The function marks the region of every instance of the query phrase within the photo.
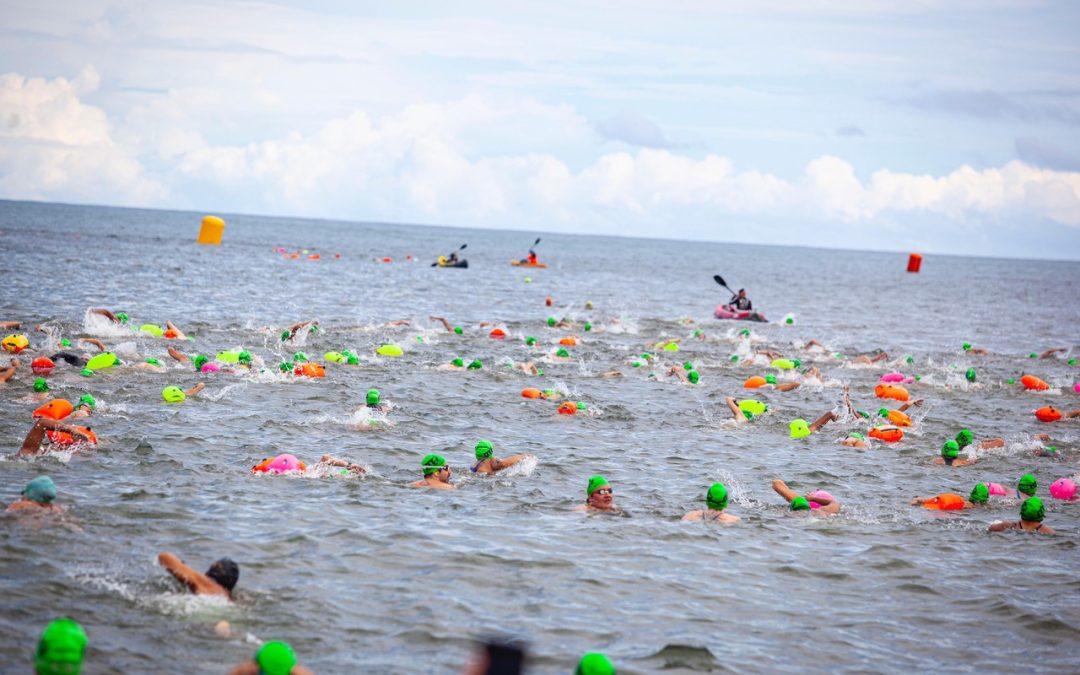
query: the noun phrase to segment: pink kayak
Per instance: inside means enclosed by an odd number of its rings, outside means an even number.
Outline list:
[[[721,304],[716,307],[714,311],[714,316],[718,319],[742,320],[762,322],[767,322],[766,317],[759,312],[751,310],[740,310],[734,309],[731,305]]]

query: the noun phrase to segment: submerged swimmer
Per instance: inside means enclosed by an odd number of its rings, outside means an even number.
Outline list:
[[[617,513],[621,510],[614,505],[613,490],[605,477],[601,475],[596,475],[589,478],[587,485],[587,503],[574,507],[573,511]]]
[[[7,507],[6,512],[26,511],[60,513],[65,511],[64,507],[54,503],[57,493],[56,487],[49,476],[41,475],[28,482],[21,492],[21,497]]]
[[[91,354],[85,352],[79,353],[63,350],[54,354],[49,357],[54,363],[62,359],[70,365],[80,368],[85,368],[92,356]],[[95,338],[80,338],[78,341],[96,346],[101,354],[108,350],[103,342]]]
[[[739,517],[724,512],[728,505],[728,491],[722,483],[714,483],[709,489],[705,497],[706,509],[689,512],[682,517],[682,521],[702,521],[734,524],[740,521]]]
[[[941,450],[941,456],[934,459],[934,464],[956,467],[971,465],[975,463],[976,459],[972,457],[962,459],[958,457],[960,449],[959,444],[954,440],[948,440],[943,446]]]
[[[475,445],[475,456],[477,461],[471,468],[472,473],[485,474],[493,474],[516,464],[524,459],[534,457],[532,454],[521,454],[512,456],[505,459],[500,459],[493,456],[493,447],[490,441],[482,440]]]
[[[999,532],[1011,529],[1018,529],[1025,532],[1031,532],[1043,534],[1055,534],[1055,531],[1042,523],[1045,516],[1044,506],[1039,498],[1030,497],[1021,504],[1019,521],[999,521],[989,525],[988,532]]]
[[[298,332],[305,327],[309,327],[309,332],[317,332],[319,329],[319,325],[318,320],[314,319],[294,324],[283,330],[280,336],[280,341],[283,342],[293,340]]]
[[[409,484],[412,487],[427,488],[445,490],[453,490],[457,487],[450,483],[452,472],[443,456],[433,453],[425,456],[421,463],[424,478]]]
[[[788,487],[782,479],[773,479],[772,484],[773,490],[788,502],[792,511],[810,510],[814,513],[822,515],[833,515],[839,513],[841,506],[831,495],[821,490],[817,490],[804,496],[800,496]]]
[[[313,671],[298,664],[298,660],[291,646],[284,642],[278,641],[271,641],[264,644],[254,655],[252,659],[234,667],[229,671],[229,675],[313,675]]]
[[[196,595],[220,595],[232,600],[232,592],[238,580],[239,574],[239,566],[229,558],[222,558],[213,563],[204,575],[187,566],[174,554],[167,552],[161,552],[158,557],[158,563]]]

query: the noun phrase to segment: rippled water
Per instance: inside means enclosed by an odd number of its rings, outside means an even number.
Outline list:
[[[197,214],[0,202],[0,244],[6,252],[0,318],[47,325],[57,337],[97,336],[129,362],[165,354],[167,342],[85,319],[87,306],[124,310],[139,324],[173,320],[195,338],[187,351],[252,350],[271,367],[262,375],[199,375],[180,365],[161,375],[123,366],[86,379],[62,365],[50,379],[54,395],[73,398],[88,390],[98,398],[98,451],[71,457],[12,460],[36,406],[28,368],[0,390],[0,427],[10,452],[0,463],[6,501],[38,472],[52,475],[75,528],[41,527],[6,514],[0,522],[0,663],[21,673],[43,624],[62,613],[82,621],[91,638],[88,672],[219,672],[251,655],[258,640],[287,639],[316,672],[455,672],[466,662],[474,639],[496,634],[528,641],[533,673],[569,672],[580,652],[602,649],[626,672],[925,671],[1075,671],[1080,643],[1079,505],[1049,500],[1048,484],[1078,471],[1080,420],[1040,425],[1030,411],[1048,403],[1069,411],[1080,406],[1075,393],[1080,263],[927,256],[920,275],[904,274],[905,254],[544,235],[537,251],[550,270],[511,269],[536,234],[233,216],[221,248],[199,247]],[[909,388],[926,401],[903,443],[860,452],[841,447],[837,440],[863,425],[847,418],[800,442],[787,439],[787,421],[839,410],[842,383],[850,383],[857,407],[874,410],[873,384],[893,368],[923,378]],[[997,498],[986,510],[943,515],[908,506],[911,496],[969,490],[980,479],[1011,485],[1025,472],[1036,473],[1056,537],[986,534],[989,521],[1016,518],[1017,500]],[[826,379],[789,393],[759,392],[772,408],[758,423],[735,429],[722,398],[748,398],[741,381],[768,368],[732,364],[730,356],[766,346],[820,367]],[[199,570],[225,555],[242,565],[236,606],[183,595],[154,560],[160,550],[174,551]],[[325,381],[276,375],[284,325],[317,317],[326,330],[302,337],[309,356],[347,347],[363,355],[358,369],[328,363]],[[250,466],[281,451],[311,462],[326,451],[370,466],[366,479],[249,476]],[[628,365],[651,341],[689,336],[688,315],[707,333],[705,342],[687,339],[663,364],[693,360],[703,379],[694,387]],[[753,325],[750,342],[710,312],[727,294],[710,280],[716,272],[748,293],[774,323]],[[971,467],[947,469],[930,464],[942,442],[963,426],[1008,441]],[[825,487],[845,505],[840,516],[828,520],[793,517],[768,485],[780,476],[801,492]],[[734,528],[678,521],[717,479],[733,491]],[[467,475],[478,438],[492,439],[498,457],[528,451],[539,460],[487,481]],[[434,450],[448,456],[460,489],[450,494],[412,490],[420,457]],[[607,475],[626,517],[585,516],[571,512],[594,473]],[[544,326],[549,314],[597,325],[567,364],[542,362],[562,333]],[[882,347],[891,355],[888,365],[852,368],[847,360],[795,348],[812,337],[847,355]],[[379,431],[361,431],[355,409],[372,386],[395,406]],[[520,398],[524,387],[558,388],[589,406],[588,415],[557,416],[554,403]],[[179,407],[162,403],[164,385],[191,386],[203,378],[207,390]],[[1004,382],[1027,370],[1056,385],[1050,393],[1027,393]],[[469,270],[432,269],[428,262],[464,243]],[[1037,432],[1051,432],[1064,460],[1035,457]],[[286,260],[271,251],[278,245],[320,251],[320,261]],[[438,370],[455,356],[483,359],[481,372]],[[384,360],[371,352],[385,341],[403,345],[405,358]],[[505,365],[535,359],[546,372],[538,379]],[[466,329],[457,337],[426,320],[438,313]],[[30,332],[34,354],[51,352],[54,338]],[[489,340],[481,320],[506,326],[509,340]],[[1061,358],[1031,361],[1028,352],[1069,346]],[[959,348],[965,340],[992,350],[990,357],[965,356]],[[223,640],[211,628],[223,617],[241,637]],[[969,365],[979,372],[976,386],[963,380]],[[540,337],[542,348],[525,347],[524,335]],[[405,318],[412,326],[389,328],[386,321]],[[627,377],[601,379],[612,368]]]

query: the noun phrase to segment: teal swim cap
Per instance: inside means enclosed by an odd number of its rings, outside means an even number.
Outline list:
[[[696,370],[692,370],[687,373],[687,378],[689,382],[693,384],[698,384],[700,377]]]
[[[493,447],[490,441],[484,440],[480,440],[475,447],[475,456],[477,460],[483,460],[492,457],[493,453]]]
[[[281,641],[272,641],[266,643],[259,649],[254,658],[260,670],[260,675],[288,675],[297,663],[297,659],[291,646]]]
[[[381,398],[380,392],[376,389],[369,389],[366,394],[366,402],[368,406],[379,406]]]
[[[49,388],[47,382],[44,378],[38,378],[34,381],[34,391],[40,393],[49,391]]]
[[[794,498],[790,504],[790,509],[793,511],[810,510],[811,508],[807,499],[803,496],[799,496]]]
[[[290,330],[286,329],[281,334],[280,338],[282,342],[289,340],[291,338],[292,334]]]
[[[1037,482],[1035,478],[1032,474],[1023,475],[1018,482],[1018,491],[1029,496],[1033,496],[1036,492],[1037,488]]]
[[[252,361],[253,357],[251,353],[245,350],[239,353],[238,358],[238,362],[245,365],[249,365]]]
[[[68,617],[52,621],[42,632],[35,654],[35,670],[38,675],[77,675],[81,669],[88,640],[84,629],[76,622]]]
[[[526,345],[531,346],[535,345],[537,341],[536,337],[530,336],[526,336],[525,341]]]
[[[959,445],[954,439],[946,441],[941,450],[942,457],[946,459],[956,459],[959,454]]]
[[[156,366],[160,366],[161,365],[159,360],[154,357],[149,357],[146,359],[146,363]]]
[[[193,359],[194,366],[196,370],[201,370],[202,366],[209,362],[209,357],[203,354],[199,354]]]
[[[22,495],[34,502],[41,504],[47,504],[52,502],[56,498],[57,494],[56,488],[51,478],[43,475],[35,478],[28,482],[22,491]]]
[[[980,504],[984,504],[988,502],[989,494],[988,486],[982,483],[979,483],[975,485],[970,494],[969,499],[972,503]]]
[[[459,358],[456,358],[451,361],[451,365],[460,368],[464,367],[464,363],[462,358],[458,357]]]
[[[598,489],[609,486],[609,484],[605,477],[601,475],[594,475],[588,479],[587,488],[587,496],[591,496]]]
[[[976,372],[974,368],[969,367],[965,373],[965,377],[969,382],[974,383],[976,380]]]
[[[467,369],[482,369],[484,364],[479,360],[474,360],[468,364]]]
[[[83,405],[88,406],[92,411],[96,411],[96,401],[92,395],[88,394],[85,394],[80,397],[78,401],[74,407],[77,408]]]
[[[424,476],[431,475],[437,473],[443,468],[447,466],[445,458],[437,454],[433,453],[425,456],[421,462]]]
[[[309,359],[305,352],[301,351],[296,351],[291,359],[296,363],[300,363],[307,362]]]
[[[295,368],[295,364],[290,361],[283,361],[278,366],[280,371],[285,373],[290,372]]]
[[[555,356],[559,357],[566,358],[570,357],[570,353],[564,348],[561,347],[556,351]]]
[[[117,312],[115,315],[121,324],[126,324],[130,321],[128,315],[124,312]]]
[[[1040,522],[1044,520],[1045,514],[1045,510],[1042,501],[1036,497],[1030,497],[1023,502],[1021,506],[1020,513],[1021,520],[1031,522]]]
[[[973,441],[973,435],[971,431],[967,429],[962,429],[957,434],[955,439],[959,447],[962,448],[970,445]]]
[[[458,335],[464,334],[463,333],[463,328],[459,326],[455,326],[454,329],[454,333]]]
[[[546,321],[546,322],[549,327],[553,327],[555,326],[557,322],[555,318],[553,317],[548,317]]]
[[[608,657],[601,653],[594,652],[584,654],[580,660],[575,670],[574,675],[616,675],[616,670],[614,665]]]
[[[589,322],[585,322],[584,325],[584,329],[587,333],[588,332],[592,330],[592,324]]]
[[[708,508],[716,510],[722,510],[728,506],[728,494],[725,486],[720,483],[714,483],[709,489],[706,496],[706,504]]]

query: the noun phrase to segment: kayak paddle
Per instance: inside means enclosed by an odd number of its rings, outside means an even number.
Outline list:
[[[728,287],[724,280],[719,274],[713,276],[713,278],[717,283],[725,288],[734,295],[736,294],[733,290]]]

